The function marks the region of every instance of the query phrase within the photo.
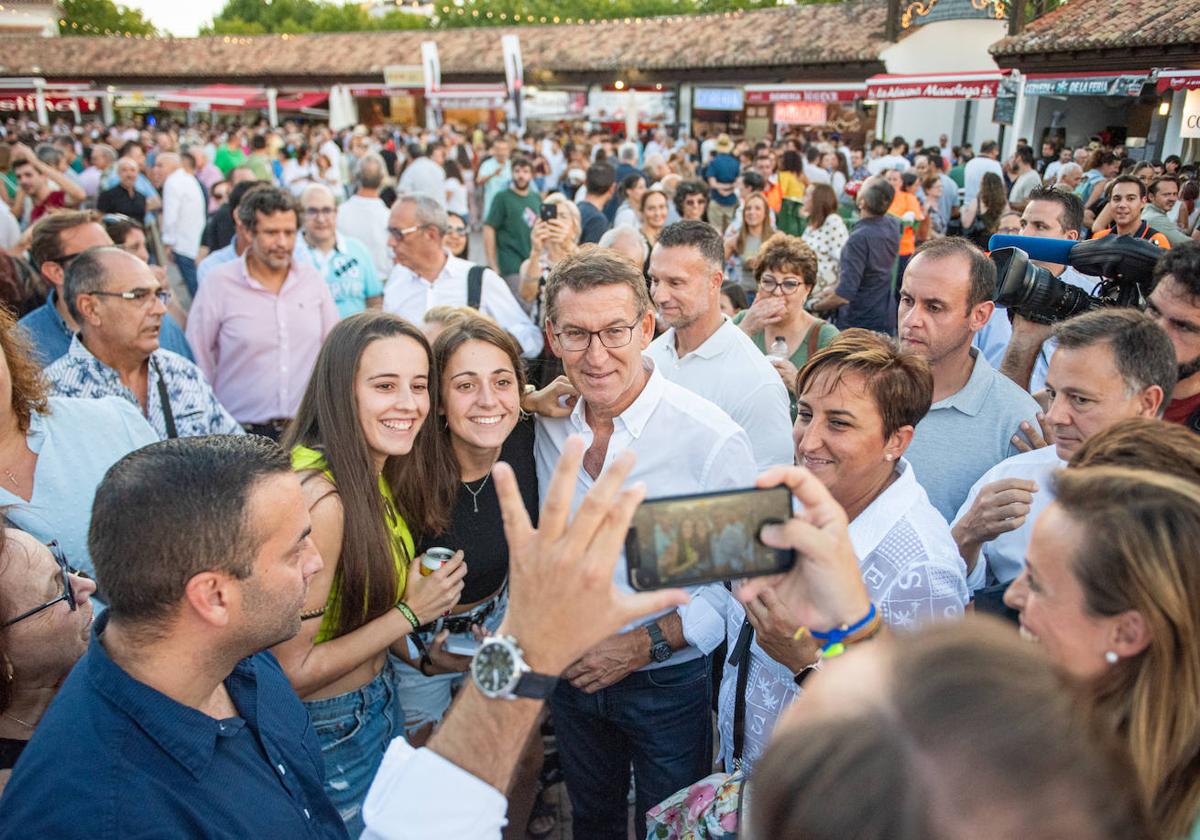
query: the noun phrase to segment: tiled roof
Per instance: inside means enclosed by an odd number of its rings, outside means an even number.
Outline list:
[[[0,75],[39,75],[54,79],[85,76],[99,80],[164,78],[233,81],[244,78],[312,77],[349,79],[380,76],[386,64],[420,64],[420,42],[436,40],[444,76],[504,75],[499,36],[511,32],[520,34],[525,70],[554,72],[785,67],[873,62],[885,46],[886,0],[850,0],[840,3],[789,6],[750,12],[670,17],[576,25],[444,30],[175,39],[80,38],[15,38],[6,40],[0,53]]]
[[[1200,44],[1200,0],[1072,0],[1057,9],[1029,23],[1021,34],[1001,39],[989,49],[993,55],[1016,55],[1134,47],[1163,47]]]

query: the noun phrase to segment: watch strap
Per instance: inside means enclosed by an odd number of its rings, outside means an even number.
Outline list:
[[[513,694],[518,697],[530,699],[545,700],[552,694],[558,682],[558,677],[532,672],[526,672],[520,679],[513,690]]]
[[[665,638],[660,627],[656,621],[652,621],[646,625],[652,648],[665,642]]]

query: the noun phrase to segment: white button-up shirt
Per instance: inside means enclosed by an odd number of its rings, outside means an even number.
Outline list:
[[[953,524],[958,523],[970,510],[983,487],[999,480],[1014,478],[1034,481],[1039,489],[1034,493],[1030,511],[1021,527],[1003,534],[983,545],[980,558],[971,576],[972,590],[985,586],[985,576],[1001,583],[1010,583],[1024,570],[1026,551],[1031,537],[1034,521],[1054,500],[1052,477],[1056,471],[1066,467],[1066,461],[1059,458],[1055,446],[1051,445],[1007,458],[989,470],[973,485]]]
[[[384,288],[384,310],[398,315],[419,326],[428,310],[438,305],[467,306],[467,279],[472,263],[447,254],[447,259],[437,277],[431,282],[404,265],[395,264]],[[493,271],[486,269],[483,273],[480,306],[479,312],[492,318],[516,339],[522,349],[522,355],[528,358],[537,356],[543,348],[543,334],[515,299],[507,284]]]
[[[715,405],[667,379],[654,368],[644,388],[631,405],[614,420],[614,427],[605,457],[605,468],[625,449],[632,449],[638,457],[628,482],[644,481],[650,498],[752,487],[756,475],[753,452],[745,432]],[[724,637],[725,588],[718,584],[688,588],[693,596],[690,603],[680,608],[684,636],[690,646],[677,652],[665,663],[651,663],[641,670],[681,664],[711,652]],[[570,416],[557,419],[538,417],[535,450],[540,495],[546,499],[553,474],[568,436],[578,433],[589,447],[595,435],[586,420],[584,399],[579,400]],[[583,469],[579,470],[572,507],[577,507],[594,482]],[[618,589],[630,592],[624,552],[613,574]],[[649,616],[622,629],[623,633],[658,616]]]
[[[719,328],[701,345],[681,358],[677,354],[675,329],[670,329],[652,342],[645,353],[667,379],[683,386],[718,406],[743,428],[750,440],[758,471],[764,471],[772,466],[793,464],[794,457],[788,393],[778,373],[749,337],[726,317]]]
[[[196,177],[180,167],[167,177],[163,184],[162,239],[178,255],[192,259],[197,256],[207,218],[203,189]]]
[[[930,503],[907,461],[902,458],[896,465],[897,479],[849,524],[849,532],[868,592],[885,622],[894,629],[912,629],[928,621],[961,616],[969,599],[965,567],[946,521]],[[749,655],[744,725],[743,761],[751,765],[766,748],[777,718],[799,693],[792,671],[766,654],[756,640],[751,643]],[[727,770],[732,770],[732,741],[737,668],[725,668],[719,698],[718,726],[721,742],[721,756]],[[726,633],[731,650],[745,617],[744,608],[726,592]]]

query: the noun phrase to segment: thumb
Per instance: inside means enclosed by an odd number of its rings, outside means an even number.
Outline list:
[[[627,593],[622,595],[615,611],[620,620],[621,626],[641,619],[648,615],[684,605],[690,601],[690,595],[683,589],[668,589],[659,591]]]

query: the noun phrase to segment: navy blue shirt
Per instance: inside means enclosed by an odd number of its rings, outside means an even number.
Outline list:
[[[740,172],[740,166],[738,159],[727,153],[719,153],[714,155],[701,174],[706,182],[709,177],[714,178],[718,183],[730,185],[735,184]],[[710,200],[724,206],[734,205],[738,203],[738,197],[735,191],[724,196],[715,189],[710,189]]]
[[[108,620],[105,613],[97,618],[88,650],[68,676],[20,758],[0,802],[0,840],[43,838],[91,840],[100,838],[347,838],[344,824],[323,790],[324,769],[320,748],[307,713],[272,654],[264,652],[241,660],[224,683],[239,716],[218,721],[133,679],[110,658],[99,638]]]
[[[590,202],[584,200],[577,203],[581,217],[581,227],[580,244],[590,243],[597,244],[610,227],[610,220]]]
[[[896,334],[897,303],[892,291],[892,273],[897,259],[901,229],[898,220],[891,216],[867,217],[857,221],[841,253],[839,279],[836,294],[849,302],[838,309],[836,325],[841,329],[859,327],[892,335]]]
[[[20,319],[18,323],[26,331],[38,359],[43,368],[67,353],[73,333],[55,306],[56,292],[52,289],[45,303]],[[169,314],[163,314],[160,332],[160,346],[194,362],[194,358],[183,331]]]

